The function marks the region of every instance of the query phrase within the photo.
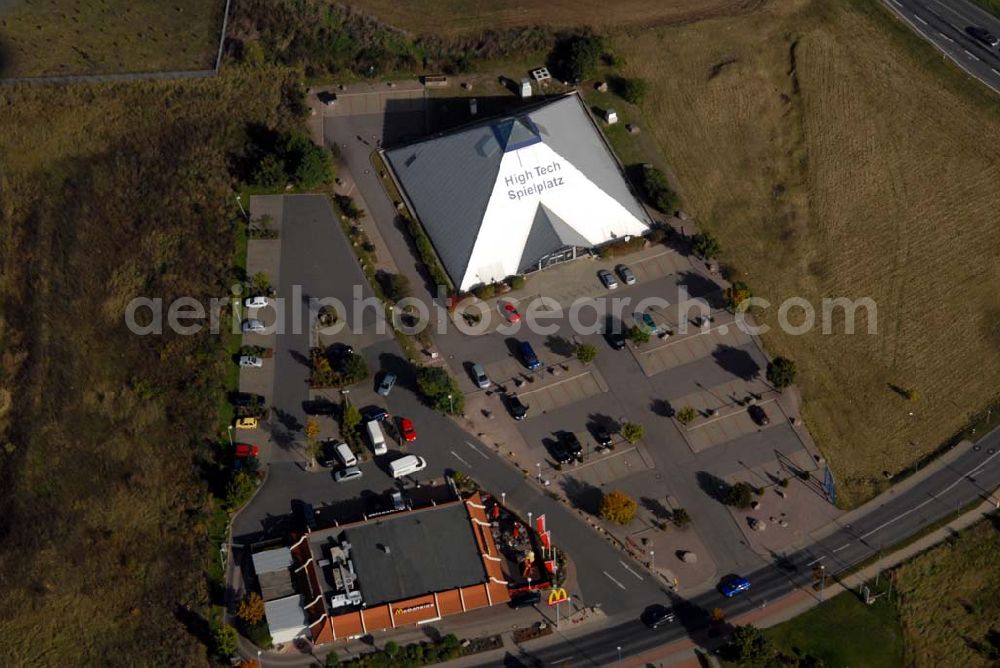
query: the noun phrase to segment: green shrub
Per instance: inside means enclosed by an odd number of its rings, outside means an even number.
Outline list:
[[[718,256],[721,252],[721,245],[710,233],[700,233],[694,236],[692,243],[692,249],[696,255],[706,260],[710,260]]]
[[[218,656],[227,658],[236,653],[238,646],[238,634],[235,628],[227,624],[222,624],[215,629],[213,637],[216,652]]]
[[[623,438],[630,443],[634,443],[642,439],[644,435],[644,427],[638,423],[627,422],[623,424],[621,431]]]
[[[671,188],[664,172],[650,165],[646,165],[642,170],[640,187],[648,202],[659,211],[666,213],[672,213],[678,205],[678,198],[676,194]]]
[[[638,104],[642,102],[648,90],[648,84],[644,79],[632,78],[630,79],[624,79],[621,83],[619,93],[622,98],[626,101],[633,104]]]
[[[630,340],[639,345],[649,342],[651,335],[650,331],[646,327],[637,325],[629,328],[627,335]]]
[[[417,385],[418,389],[427,402],[437,410],[458,414],[462,414],[464,410],[464,396],[455,381],[443,367],[420,367],[417,371]]]
[[[697,412],[691,406],[685,406],[676,413],[676,418],[682,425],[687,425],[694,421],[697,417]]]
[[[524,288],[526,281],[525,277],[519,274],[511,276],[508,280],[508,283],[512,290],[519,290]]]
[[[554,74],[560,79],[573,83],[579,82],[592,76],[604,51],[604,42],[602,38],[594,35],[577,35],[564,39],[558,43],[552,55],[551,63],[554,68]]]
[[[588,344],[581,344],[576,347],[575,353],[578,360],[587,365],[595,360],[598,353],[597,349],[595,346]]]
[[[777,389],[781,390],[793,384],[796,378],[796,367],[794,362],[787,358],[779,356],[773,359],[768,365],[766,373],[767,380]]]
[[[671,516],[671,520],[674,525],[679,528],[683,528],[689,525],[691,521],[691,519],[685,508],[677,508],[672,511]]]
[[[493,298],[496,294],[496,285],[491,283],[489,284],[482,284],[475,287],[472,291],[475,296],[481,300],[487,300]]]
[[[740,482],[728,487],[725,494],[725,503],[739,509],[748,509],[753,501],[752,497],[754,490],[750,485],[744,482]]]

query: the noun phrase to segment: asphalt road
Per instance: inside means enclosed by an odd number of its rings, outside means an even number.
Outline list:
[[[521,661],[533,659],[548,665],[566,662],[570,665],[606,665],[616,661],[620,646],[623,657],[647,651],[659,645],[683,638],[706,623],[709,611],[717,607],[725,610],[727,619],[762,606],[798,588],[810,587],[813,563],[825,564],[828,573],[835,575],[886,550],[974,501],[987,496],[1000,485],[1000,429],[996,429],[953,461],[912,487],[895,493],[890,492],[885,500],[848,524],[844,524],[806,549],[789,556],[777,565],[765,567],[747,575],[753,584],[749,593],[733,599],[727,599],[717,592],[711,591],[689,600],[676,599],[672,603],[678,615],[678,623],[652,632],[636,619],[597,631],[575,640],[544,648],[528,656],[516,657]],[[510,659],[493,665],[512,665]],[[648,602],[655,603],[657,597],[651,593]]]
[[[975,39],[966,33],[967,27],[974,26],[985,28],[995,35],[1000,37],[1000,19],[982,8],[972,0],[883,0],[886,5],[912,27],[915,31],[933,44],[961,68],[1000,94],[1000,52]]]

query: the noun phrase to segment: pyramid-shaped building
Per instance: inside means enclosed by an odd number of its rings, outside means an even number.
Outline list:
[[[490,119],[384,152],[407,205],[423,226],[453,283],[461,290],[544,267],[617,238],[645,233],[652,222],[630,189],[616,159],[578,94],[572,93],[523,110],[514,115]]]

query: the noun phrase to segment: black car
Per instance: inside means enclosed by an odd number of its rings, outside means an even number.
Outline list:
[[[570,432],[564,432],[557,433],[557,440],[551,445],[551,452],[555,460],[560,464],[566,464],[574,460],[582,461],[582,455],[583,449],[576,435]]]
[[[748,408],[748,412],[750,416],[754,421],[756,423],[761,426],[765,426],[769,424],[770,420],[763,408],[755,403]]]
[[[641,619],[649,628],[654,629],[658,628],[675,620],[675,614],[670,608],[657,604],[649,607],[641,614]]]
[[[332,365],[338,370],[343,370],[348,359],[355,354],[353,347],[347,344],[339,343],[335,343],[330,346],[328,350],[328,356]]]
[[[315,510],[312,504],[302,501],[298,501],[296,504],[295,511],[305,528],[310,531],[316,529],[317,526]]]
[[[512,596],[509,602],[509,607],[516,609],[533,606],[539,604],[541,600],[541,594],[537,591],[530,590],[517,593]]]
[[[592,432],[595,440],[600,447],[610,447],[612,443],[612,437],[608,428],[603,425],[598,425],[593,428]]]
[[[337,465],[339,461],[336,456],[334,449],[338,441],[332,440],[327,440],[322,443],[316,458],[317,463],[324,468],[330,468]]]
[[[983,43],[992,48],[997,48],[1000,44],[1000,38],[999,38],[987,30],[977,26],[970,26],[966,28],[966,33],[978,41]]]
[[[624,349],[626,345],[626,337],[623,331],[619,328],[605,330],[604,337],[610,347],[616,350]]]
[[[237,407],[263,407],[266,399],[261,395],[250,393],[236,392],[231,395],[230,399],[232,404]]]
[[[374,405],[370,405],[361,409],[360,413],[365,422],[376,421],[381,422],[387,420],[390,416],[388,410],[382,407]]]
[[[504,402],[509,412],[514,419],[519,421],[525,419],[528,410],[528,406],[524,405],[516,395],[512,394],[509,394],[504,396]]]

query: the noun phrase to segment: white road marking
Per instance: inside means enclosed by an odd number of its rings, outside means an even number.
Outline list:
[[[623,561],[619,560],[619,562],[624,568],[642,582],[645,579],[633,570]]]
[[[975,471],[986,466],[989,462],[1000,454],[1000,451],[992,455],[982,462],[978,464],[963,475],[958,477],[955,481],[941,490],[936,494],[932,494],[930,498],[878,526],[859,537],[860,539],[864,539],[871,535],[909,515],[934,501],[938,501],[938,496],[945,494],[960,483],[967,480],[967,477]]]
[[[836,553],[850,546],[851,544],[852,543],[847,543],[831,551],[834,553]]]
[[[451,450],[451,454],[468,467],[472,469],[472,465],[464,459],[453,450]]]
[[[978,61],[980,60],[980,58],[966,49],[963,49],[966,55]]]
[[[902,8],[902,4],[897,0],[892,0],[893,4],[894,4],[898,7]]]
[[[937,33],[943,38],[949,42],[954,43],[955,40],[954,40],[945,34],[941,32]]]
[[[823,555],[807,563],[807,565],[811,565],[816,563],[825,559],[825,555]]]
[[[991,68],[991,71],[1000,76],[1000,71],[999,71],[995,68]]]
[[[465,444],[478,454],[485,459],[490,459],[487,455],[481,451],[473,444],[467,441],[466,440]]]
[[[915,19],[925,25],[928,25],[928,22],[924,19],[918,15],[914,15]]]
[[[613,582],[620,588],[623,590],[627,589],[622,583],[617,580],[606,571],[602,572]]]

